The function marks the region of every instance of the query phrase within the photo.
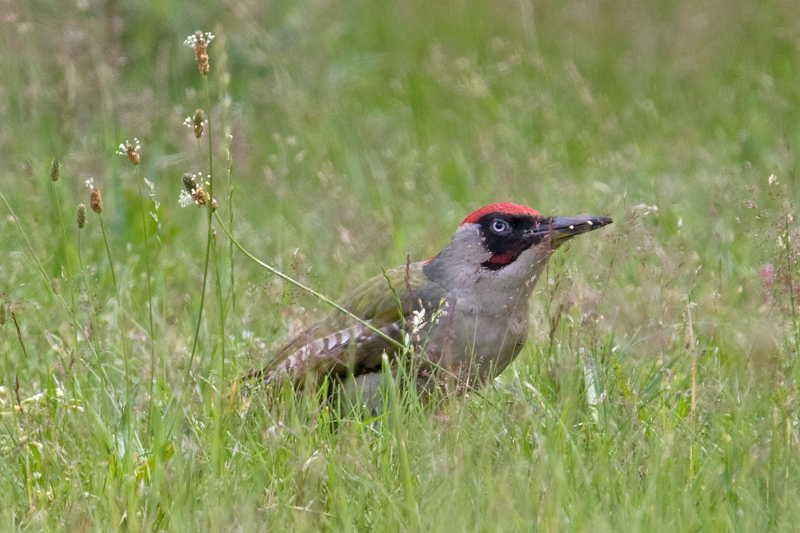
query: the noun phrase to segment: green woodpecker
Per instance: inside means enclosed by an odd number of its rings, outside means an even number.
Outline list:
[[[535,284],[553,251],[572,237],[611,224],[612,218],[597,216],[544,217],[531,208],[511,203],[498,203],[483,207],[466,217],[445,249],[431,259],[390,270],[364,283],[340,304],[370,325],[372,329],[339,311],[311,325],[282,348],[268,366],[250,374],[247,378],[274,381],[290,380],[298,387],[320,384],[325,377],[332,377],[344,384],[349,396],[369,399],[378,388],[385,362],[395,365],[402,350],[398,345],[411,346],[409,366],[422,388],[427,390],[449,377],[460,386],[483,383],[497,376],[516,358],[527,338],[529,327],[529,302]]]

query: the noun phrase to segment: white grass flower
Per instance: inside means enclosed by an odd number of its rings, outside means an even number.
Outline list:
[[[195,203],[193,198],[185,189],[181,189],[179,197],[179,203],[181,207],[186,207]]]
[[[203,44],[202,41],[206,41],[205,42],[206,47],[215,37],[212,32],[198,32],[190,35],[185,39],[184,44],[189,47],[194,49],[199,44]]]
[[[209,57],[207,51],[210,42],[214,39],[214,35],[210,32],[203,32],[199,30],[187,37],[184,44],[194,49],[199,70],[202,75],[207,75],[209,71]]]
[[[140,142],[138,138],[134,138],[133,142],[127,139],[124,143],[120,143],[120,144],[116,153],[124,156],[128,156],[128,150],[133,149],[137,151],[141,150],[141,146]]]
[[[201,109],[197,109],[193,115],[188,117],[184,120],[183,124],[194,132],[196,138],[201,138],[208,123],[206,116],[205,111]]]
[[[420,308],[422,309],[412,311],[412,333],[418,333],[422,327],[425,323],[425,308]]]
[[[120,155],[126,156],[133,165],[138,165],[140,161],[141,144],[138,138],[134,138],[133,142],[127,140],[123,143],[120,144],[116,153]]]
[[[32,396],[21,401],[24,404],[36,403],[40,403],[43,402],[46,398],[45,399],[45,394],[44,392],[40,392]]]

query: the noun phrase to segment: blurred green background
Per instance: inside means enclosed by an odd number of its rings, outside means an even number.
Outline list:
[[[488,202],[509,201],[530,205],[546,215],[590,213],[615,217],[613,227],[579,239],[557,256],[534,298],[532,340],[517,366],[553,403],[551,414],[577,431],[588,414],[579,354],[594,353],[607,373],[604,389],[632,426],[610,419],[627,444],[604,439],[597,456],[621,457],[655,418],[687,417],[687,394],[709,418],[689,432],[681,422],[671,426],[694,454],[722,449],[734,434],[726,422],[735,411],[741,440],[735,443],[750,503],[742,504],[729,484],[712,498],[697,471],[670,473],[663,489],[634,481],[635,461],[608,465],[565,487],[568,494],[587,494],[588,509],[532,491],[538,514],[509,518],[497,497],[457,490],[453,502],[483,501],[487,523],[429,509],[419,523],[490,530],[503,517],[520,528],[650,527],[680,523],[697,527],[790,527],[799,514],[797,494],[777,501],[769,484],[797,482],[797,468],[779,474],[767,467],[797,460],[797,251],[796,209],[800,110],[800,11],[795,1],[633,1],[306,1],[154,2],[5,0],[0,5],[0,185],[49,275],[77,292],[82,310],[99,308],[98,337],[109,353],[90,355],[85,342],[70,346],[72,317],[59,307],[4,204],[0,245],[0,299],[15,310],[27,355],[7,323],[0,344],[8,359],[2,384],[18,378],[23,398],[69,380],[75,367],[83,377],[96,375],[95,356],[107,366],[112,397],[123,383],[117,337],[131,338],[140,414],[145,417],[150,367],[140,212],[143,206],[133,168],[116,150],[127,139],[141,139],[141,175],[154,184],[159,220],[147,220],[156,297],[160,400],[165,404],[182,379],[194,332],[205,249],[205,212],[178,206],[182,173],[208,171],[184,119],[205,104],[206,91],[185,38],[198,29],[211,32],[209,86],[216,195],[225,221],[233,207],[236,235],[256,256],[335,298],[386,268],[438,253],[465,215]],[[218,335],[227,343],[226,376],[260,365],[291,330],[325,310],[238,255],[235,268],[237,304],[229,312],[224,335],[215,329],[215,300],[209,296],[197,364],[198,381],[218,379],[211,364]],[[70,280],[64,264],[78,265],[74,208],[89,197],[84,181],[92,176],[103,192],[106,225],[126,308],[135,326],[123,326],[112,312],[113,290],[102,236],[92,212],[80,249],[90,289]],[[413,523],[353,511],[350,522],[282,510],[274,517],[269,497],[255,494],[248,512],[293,527],[413,527]],[[32,484],[24,453],[3,474],[17,488],[0,509],[9,526],[26,522]],[[65,497],[39,501],[48,528],[77,526]],[[55,156],[63,163],[58,189],[70,239],[64,244],[47,168]],[[173,528],[202,507],[199,499],[163,506]],[[96,396],[82,398],[105,421],[123,416]],[[621,470],[630,474],[608,500],[601,478]],[[520,378],[504,376],[491,397],[503,404]],[[674,444],[658,431],[643,464]],[[227,433],[232,441],[267,424],[261,417]],[[183,421],[165,439],[178,448],[194,422]],[[228,243],[220,232],[220,268],[228,291]],[[334,490],[329,486],[311,497],[333,514]],[[481,455],[461,481],[468,487],[487,465]],[[775,425],[785,437],[775,457],[773,440],[758,438]],[[698,391],[691,389],[692,354],[701,354]],[[499,435],[520,422],[513,416],[490,426]],[[421,495],[430,470],[416,463]],[[702,509],[677,498],[687,486]],[[251,486],[222,484],[235,499]],[[150,423],[140,453],[149,454]],[[418,438],[418,452],[437,441]],[[285,487],[304,506],[298,486]],[[33,427],[53,427],[46,414]],[[475,435],[491,431],[480,421]],[[305,437],[312,452],[316,436]]]
[[[243,241],[268,262],[310,275],[310,283],[335,296],[385,267],[430,256],[446,244],[455,226],[474,208],[496,201],[516,201],[550,214],[595,213],[614,216],[616,241],[601,248],[601,262],[616,258],[607,305],[632,320],[622,331],[629,333],[663,311],[663,302],[642,297],[645,281],[686,296],[696,282],[706,287],[695,296],[717,312],[720,298],[736,312],[739,303],[758,304],[762,289],[755,271],[774,254],[772,243],[785,221],[780,210],[794,199],[798,129],[798,17],[791,2],[758,4],[721,2],[429,3],[244,2],[210,5],[190,3],[97,4],[10,3],[4,18],[3,98],[0,178],[8,195],[19,205],[47,205],[46,169],[51,157],[59,157],[65,166],[67,207],[85,198],[84,179],[94,175],[104,192],[108,216],[120,245],[140,239],[136,183],[124,158],[112,156],[119,143],[137,136],[143,143],[142,175],[155,184],[166,243],[177,253],[195,254],[198,214],[176,208],[182,173],[201,171],[192,136],[181,122],[206,100],[190,50],[181,43],[196,27],[215,32],[210,81],[218,178],[226,171],[224,132],[233,134],[233,179]],[[29,224],[52,224],[51,210],[28,209],[21,215]],[[769,195],[768,176],[775,174],[782,189]],[[243,266],[248,281],[266,278],[263,273]],[[605,270],[579,269],[579,276],[608,275]]]
[[[3,14],[3,94],[0,180],[11,199],[33,206],[45,203],[50,187],[44,178],[50,158],[59,156],[69,177],[67,206],[83,198],[83,179],[93,175],[102,187],[114,231],[128,241],[137,239],[136,185],[123,159],[111,156],[119,143],[135,136],[143,142],[142,174],[155,184],[169,245],[181,251],[191,242],[196,214],[175,209],[181,173],[200,170],[190,133],[181,121],[204,103],[204,92],[183,37],[198,28],[215,32],[210,82],[219,176],[225,172],[223,132],[233,133],[233,170],[244,240],[266,259],[284,266],[298,249],[303,269],[314,265],[315,282],[334,295],[385,266],[428,256],[442,247],[461,218],[482,204],[503,200],[529,204],[545,214],[598,213],[617,217],[616,234],[627,235],[633,224],[655,224],[663,261],[681,263],[679,278],[703,265],[707,282],[745,284],[769,253],[759,249],[766,237],[754,234],[754,213],[743,202],[767,188],[767,177],[774,173],[783,187],[781,201],[794,199],[797,162],[793,147],[798,137],[798,17],[793,3],[670,2],[472,3],[357,2],[95,3],[62,4],[43,2],[8,3]],[[620,271],[636,256],[637,237],[615,247]],[[627,220],[640,204],[659,207],[647,222]],[[33,223],[48,224],[52,213],[30,209],[22,215]],[[781,205],[753,200],[760,210]]]

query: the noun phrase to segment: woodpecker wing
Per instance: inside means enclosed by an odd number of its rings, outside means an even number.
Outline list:
[[[267,366],[248,375],[246,379],[263,379],[268,382],[288,378],[296,385],[303,385],[310,379],[316,384],[327,374],[344,375],[351,371],[355,376],[380,368],[383,352],[393,356],[397,351],[397,346],[378,333],[341,312],[336,312],[308,327],[281,349]],[[447,292],[424,275],[422,262],[408,265],[390,270],[367,281],[341,302],[343,307],[395,341],[402,342],[402,334],[414,310],[422,309],[437,309]]]

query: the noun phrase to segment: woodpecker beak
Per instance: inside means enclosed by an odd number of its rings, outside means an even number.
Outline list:
[[[557,246],[569,239],[577,235],[589,232],[612,223],[614,221],[609,217],[594,216],[584,215],[576,216],[552,217],[545,218],[536,227],[532,233],[537,236],[549,236],[552,240],[553,244]]]

